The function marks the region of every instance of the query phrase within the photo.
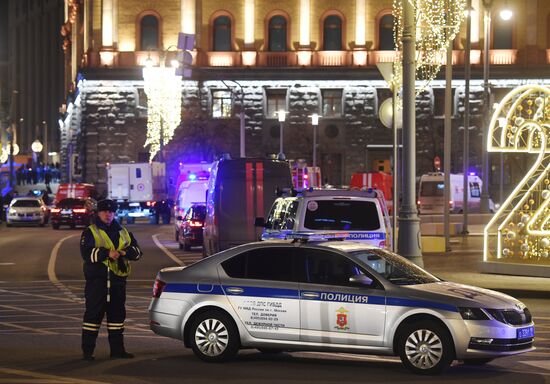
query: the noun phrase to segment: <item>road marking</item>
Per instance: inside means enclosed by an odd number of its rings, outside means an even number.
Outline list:
[[[179,265],[181,266],[185,266],[185,263],[183,262],[175,256],[172,252],[162,245],[158,239],[158,236],[161,235],[160,233],[158,234],[152,235],[152,238],[155,244],[169,257],[173,260]]]
[[[0,266],[4,266],[15,265],[15,263],[11,262],[2,262],[4,263],[0,263]]]
[[[77,302],[82,302],[83,300],[75,295],[75,294],[62,283],[58,279],[55,272],[55,265],[59,250],[63,242],[78,235],[72,234],[61,239],[57,242],[52,250],[48,264],[48,276],[51,283],[53,284],[61,291],[71,300]]]
[[[62,383],[85,384],[105,384],[105,382],[101,382],[67,377],[39,373],[32,371],[20,370],[5,368],[0,367],[0,373],[19,376],[34,378],[38,380],[26,380],[25,383],[45,383],[49,382],[54,383]],[[8,383],[17,382],[12,379],[3,380],[3,378],[0,382],[10,382]]]
[[[27,327],[17,324],[6,322],[5,322],[0,323],[1,324],[10,327],[23,330],[28,331],[45,334],[55,334],[57,333],[53,332],[41,329],[37,329],[29,327]],[[20,323],[19,320],[18,323]]]
[[[548,360],[532,360],[528,361],[522,361],[523,364],[525,364],[533,366],[539,368],[545,369],[550,371],[550,361]]]

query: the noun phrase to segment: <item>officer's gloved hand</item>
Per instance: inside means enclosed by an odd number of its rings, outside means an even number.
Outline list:
[[[127,272],[127,268],[126,264],[125,264],[122,256],[117,259],[118,267],[121,272],[125,273]]]

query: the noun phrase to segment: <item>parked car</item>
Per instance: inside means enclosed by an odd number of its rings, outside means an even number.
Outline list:
[[[72,228],[79,226],[88,226],[93,222],[96,206],[96,201],[89,198],[78,199],[80,198],[67,198],[60,201],[51,211],[51,220],[52,228],[55,230],[59,229],[61,225],[66,225]]]
[[[47,221],[47,214],[48,210],[42,199],[35,197],[14,197],[11,201],[7,210],[7,216],[6,225],[9,227],[14,224],[29,225],[35,225],[44,226]]]
[[[183,217],[179,217],[177,218],[180,224],[177,230],[179,234],[178,240],[180,249],[191,250],[192,246],[203,246],[203,230],[206,213],[206,205],[203,203],[195,203],[190,206]]]
[[[535,329],[531,314],[523,303],[505,294],[485,289],[443,281],[399,255],[361,242],[335,241],[314,243],[293,233],[294,241],[268,241],[245,244],[213,255],[187,267],[163,268],[157,275],[149,308],[150,327],[156,334],[180,340],[202,360],[210,362],[227,361],[234,357],[240,348],[257,348],[260,352],[293,351],[325,351],[399,356],[406,367],[418,374],[436,374],[448,367],[454,359],[469,364],[485,364],[496,358],[532,351]]]

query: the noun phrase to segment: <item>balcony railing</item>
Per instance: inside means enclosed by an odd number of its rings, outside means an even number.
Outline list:
[[[331,67],[374,66],[378,63],[391,62],[399,60],[399,53],[391,50],[383,51],[320,51],[301,50],[297,51],[271,52],[242,51],[218,52],[201,52],[193,51],[193,65],[212,67],[250,67],[254,66],[263,67]],[[159,51],[123,51],[106,50],[102,51],[90,51],[84,57],[85,67],[129,67],[144,66],[149,59],[156,66],[160,65],[160,60],[165,59],[165,65],[170,65],[170,61],[176,58],[176,51],[163,52]],[[550,49],[545,50],[546,55],[541,54],[534,59],[518,63],[518,50],[514,49],[507,50],[490,50],[490,65],[510,65],[533,66],[550,64]],[[483,65],[482,55],[484,51],[476,50],[470,50],[471,65]],[[465,50],[454,50],[452,56],[454,66],[464,65]],[[446,57],[443,53],[438,59],[445,65]]]

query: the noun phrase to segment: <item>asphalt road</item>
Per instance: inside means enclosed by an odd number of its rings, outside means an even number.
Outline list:
[[[4,224],[0,226],[0,383],[219,383],[366,383],[462,382],[467,383],[550,383],[550,298],[540,295],[520,297],[531,309],[537,325],[536,351],[528,354],[498,359],[483,367],[468,367],[455,364],[444,375],[435,377],[419,377],[408,372],[396,358],[326,353],[284,353],[276,355],[264,355],[255,350],[240,351],[236,361],[225,364],[208,364],[200,361],[178,341],[156,336],[149,330],[147,309],[156,272],[162,267],[189,264],[201,258],[201,248],[188,252],[180,251],[173,239],[173,226],[155,226],[139,223],[129,227],[138,240],[144,252],[144,258],[133,265],[133,272],[128,285],[127,320],[125,333],[127,349],[137,355],[134,360],[109,360],[106,331],[102,328],[96,352],[96,361],[91,363],[80,360],[80,331],[83,308],[83,290],[82,263],[78,248],[80,230],[53,230],[49,227],[41,228],[6,228]],[[445,269],[430,256],[425,256],[425,264],[428,269],[433,265],[439,274],[445,274]],[[453,262],[463,265],[464,261],[451,259],[450,269]]]

